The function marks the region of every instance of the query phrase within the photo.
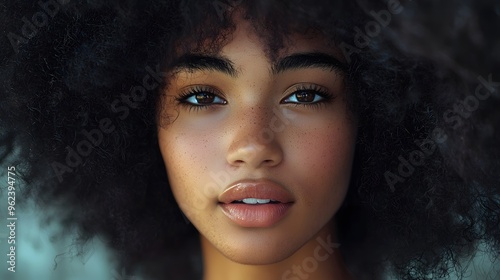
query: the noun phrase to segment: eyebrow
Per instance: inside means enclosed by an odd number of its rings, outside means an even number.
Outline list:
[[[299,53],[288,56],[281,59],[272,66],[271,70],[274,75],[290,70],[306,68],[322,68],[332,71],[347,72],[348,67],[333,56],[325,53],[317,52],[312,52],[308,53]],[[200,71],[213,70],[221,72],[233,77],[237,77],[239,73],[236,69],[233,62],[228,58],[222,55],[190,54],[189,53],[183,55],[171,64],[170,68],[176,71]]]
[[[189,54],[185,54],[180,57],[173,63],[172,63],[170,68],[176,71],[190,71],[188,72],[196,71],[213,70],[217,71],[222,72],[233,77],[238,77],[238,71],[236,70],[232,61],[225,57],[220,55]]]
[[[317,52],[311,52],[309,53],[299,53],[295,54],[285,57],[273,66],[272,71],[273,74],[278,74],[283,72],[289,70],[304,68],[321,68],[329,70],[334,70],[342,72],[347,72],[348,66],[341,62],[333,56],[325,53]]]

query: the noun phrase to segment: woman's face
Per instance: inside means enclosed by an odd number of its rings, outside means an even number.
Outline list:
[[[164,97],[161,115],[170,116],[170,123],[160,126],[158,134],[161,152],[166,165],[170,186],[182,211],[204,237],[227,258],[240,263],[255,264],[274,263],[290,256],[327,226],[343,201],[349,184],[356,137],[356,123],[347,106],[343,71],[336,58],[339,54],[319,38],[295,35],[278,54],[277,60],[272,62],[266,54],[266,46],[247,21],[236,19],[236,29],[228,43],[217,53],[198,52],[182,56],[175,64],[169,86]]]

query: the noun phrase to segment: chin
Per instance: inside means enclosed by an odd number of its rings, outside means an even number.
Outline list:
[[[226,255],[227,258],[234,262],[246,265],[268,265],[277,263],[285,260],[291,256],[295,252],[282,252],[284,251],[264,252],[260,251],[250,252],[246,251],[246,252],[231,254]]]
[[[291,246],[290,242],[286,241],[282,243],[275,242],[273,245],[262,243],[258,246],[254,246],[250,245],[246,246],[242,246],[242,244],[221,244],[222,248],[218,250],[227,258],[237,263],[248,265],[267,265],[277,263],[287,259],[300,249],[300,244],[296,246]]]

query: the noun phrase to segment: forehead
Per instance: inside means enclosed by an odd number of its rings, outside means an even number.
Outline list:
[[[300,34],[296,32],[285,34],[280,38],[269,38],[269,34],[262,34],[257,31],[252,23],[239,17],[234,19],[236,28],[232,33],[229,40],[222,48],[220,52],[223,53],[233,52],[238,53],[242,51],[255,53],[259,52],[267,57],[271,64],[280,59],[294,53],[320,52],[332,55],[338,58],[339,53],[332,43],[329,43],[325,36],[321,36],[318,32],[311,31],[307,33]]]
[[[224,34],[224,43],[219,42],[218,48],[213,48],[212,41],[205,41],[197,48],[187,49],[176,58],[169,68],[174,76],[182,72],[190,73],[207,70],[221,72],[236,78],[244,70],[259,72],[266,68],[273,75],[296,69],[319,68],[331,71],[335,71],[339,74],[345,73],[348,68],[340,55],[340,51],[327,41],[325,37],[313,32],[302,34],[296,32],[282,37],[280,46],[273,45],[266,35],[258,32],[251,22],[240,17],[233,20],[235,24],[230,32]]]
[[[272,64],[277,62],[281,58],[293,53],[319,52],[331,55],[341,62],[345,62],[342,53],[332,40],[311,28],[306,32],[295,32],[292,27],[285,28],[281,34],[268,30],[262,30],[261,24],[250,20],[244,19],[241,13],[235,12],[232,17],[231,21],[232,25],[222,28],[215,37],[215,35],[210,38],[183,40],[182,44],[177,44],[176,52],[178,57],[192,53],[207,55],[234,54],[240,53],[245,54],[241,50],[256,52],[260,51]]]

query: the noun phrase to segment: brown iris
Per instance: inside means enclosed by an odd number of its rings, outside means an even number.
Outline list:
[[[295,94],[297,101],[307,103],[313,102],[316,94],[312,92],[308,91],[302,91],[295,93]]]
[[[199,93],[194,96],[199,104],[211,104],[213,103],[215,99],[215,95],[210,93]]]

